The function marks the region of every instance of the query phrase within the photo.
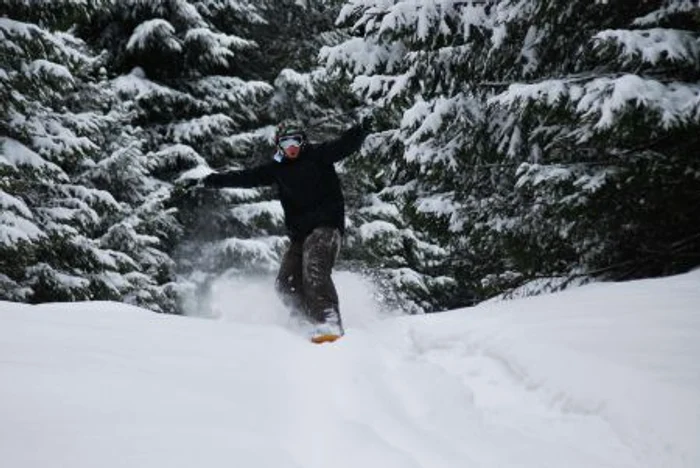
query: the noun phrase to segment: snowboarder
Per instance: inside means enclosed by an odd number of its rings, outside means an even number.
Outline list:
[[[284,211],[285,223],[291,243],[283,257],[276,281],[276,289],[283,302],[290,310],[292,316],[306,320],[313,324],[311,340],[317,343],[334,341],[344,334],[337,293],[331,277],[331,272],[339,250],[345,222],[344,198],[334,164],[358,150],[369,132],[372,120],[368,115],[361,123],[348,130],[337,139],[316,145],[310,143],[303,127],[297,121],[284,121],[277,126],[275,137],[276,153],[272,162],[245,170],[211,174],[202,179],[203,186],[213,188],[275,185]]]

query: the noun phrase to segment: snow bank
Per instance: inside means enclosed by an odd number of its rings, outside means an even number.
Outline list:
[[[477,392],[476,406],[496,407],[510,419],[518,413],[531,411],[537,405],[544,414],[558,415],[552,424],[561,425],[564,420],[604,423],[613,432],[608,440],[586,441],[576,429],[571,432],[571,448],[603,454],[611,447],[612,440],[617,440],[632,456],[628,466],[681,467],[700,466],[700,278],[700,271],[673,278],[588,286],[556,294],[507,302],[483,304],[479,307],[418,319],[422,324],[411,323],[407,328],[419,355],[459,376]],[[502,379],[515,383],[527,396],[504,406]],[[588,466],[627,466],[610,458],[607,464],[593,464]],[[526,408],[522,403],[528,399],[534,400]],[[562,466],[572,466],[569,461],[562,460]]]
[[[349,335],[335,345],[313,346],[287,325],[269,281],[222,280],[212,290],[206,313],[216,319],[164,316],[120,304],[102,302],[32,306],[0,302],[0,465],[11,467],[225,467],[444,468],[465,467],[700,467],[700,271],[671,278],[616,284],[591,285],[559,294],[492,304],[437,315],[387,318],[377,313],[370,288],[351,273],[336,274]]]

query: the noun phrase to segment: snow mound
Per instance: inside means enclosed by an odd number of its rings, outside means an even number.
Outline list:
[[[99,302],[32,306],[0,301],[0,461],[7,467],[216,467],[333,468],[576,467],[700,467],[700,270],[671,278],[588,286],[548,296],[494,303],[432,316],[383,317],[371,302],[372,290],[352,274],[336,274],[349,335],[333,345],[313,346],[286,324],[269,282],[223,282],[213,288],[205,318],[163,316],[121,304]]]

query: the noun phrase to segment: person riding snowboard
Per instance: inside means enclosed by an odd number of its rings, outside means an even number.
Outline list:
[[[275,136],[277,151],[272,162],[245,170],[210,174],[202,179],[203,186],[213,188],[235,187],[244,188],[271,185],[276,185],[284,214],[285,223],[291,243],[283,257],[275,285],[282,300],[294,316],[305,318],[313,324],[312,341],[318,343],[336,340],[344,334],[337,292],[331,277],[331,272],[338,254],[345,225],[344,199],[339,179],[333,164],[359,150],[368,133],[372,118],[366,117],[360,124],[348,130],[337,139],[314,145],[308,141],[304,128],[297,121],[284,121],[277,126]]]

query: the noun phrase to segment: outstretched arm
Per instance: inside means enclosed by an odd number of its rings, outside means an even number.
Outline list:
[[[365,139],[369,133],[367,126],[362,125],[358,125],[349,129],[338,138],[334,140],[317,145],[316,148],[320,157],[324,162],[331,163],[337,162],[345,158],[354,152],[358,151]]]
[[[230,187],[247,188],[260,186],[271,185],[274,181],[272,170],[272,164],[267,164],[250,169],[238,171],[233,171],[222,173],[213,173],[201,179],[205,187],[218,188]]]

